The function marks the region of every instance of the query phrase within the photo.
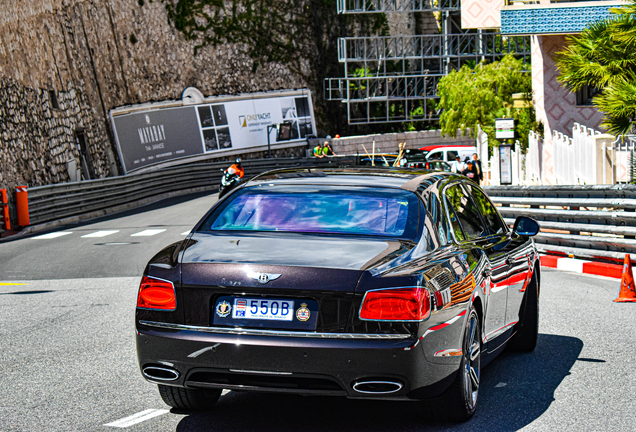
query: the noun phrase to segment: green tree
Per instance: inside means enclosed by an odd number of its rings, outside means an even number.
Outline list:
[[[512,55],[507,55],[500,61],[488,64],[480,63],[473,68],[467,65],[462,66],[458,71],[453,71],[441,79],[438,85],[438,93],[440,100],[438,107],[443,110],[440,116],[440,126],[444,135],[456,136],[458,129],[466,133],[468,128],[472,128],[474,133],[479,125],[491,138],[489,143],[494,144],[495,118],[514,117],[517,123],[516,130],[523,152],[528,148],[528,131],[537,128],[535,112],[533,108],[512,108],[512,93],[525,93],[525,100],[531,100],[532,85],[530,74],[526,72],[526,65]]]
[[[602,91],[593,98],[593,103],[605,116],[602,126],[614,135],[622,135],[630,132],[634,133],[634,122],[636,118],[636,0],[631,0],[630,4],[610,10],[612,14],[608,19],[592,23],[577,36],[569,36],[566,40],[568,46],[554,57],[560,72],[559,81],[567,85],[570,90],[577,91],[586,87],[594,87]]]

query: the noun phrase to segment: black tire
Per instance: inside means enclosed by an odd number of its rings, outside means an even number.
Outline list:
[[[222,390],[212,389],[192,389],[168,386],[159,384],[158,387],[161,397],[166,404],[174,408],[191,411],[200,411],[212,409],[220,397]]]
[[[538,299],[540,289],[537,275],[538,269],[535,269],[531,280],[527,287],[521,307],[520,312],[520,320],[515,326],[515,333],[508,343],[508,350],[516,352],[532,352],[536,346],[538,337],[539,317],[539,303]]]
[[[481,332],[481,325],[479,317],[475,310],[471,308],[464,331],[462,346],[462,358],[459,371],[457,377],[451,386],[446,392],[439,405],[440,411],[439,413],[442,419],[457,422],[464,422],[470,419],[475,413],[478,396],[480,381],[481,351],[482,347]]]

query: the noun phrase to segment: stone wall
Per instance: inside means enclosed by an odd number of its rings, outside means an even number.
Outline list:
[[[339,76],[336,51],[330,64],[325,52],[300,52],[302,77],[281,63],[272,62],[253,70],[254,63],[237,44],[203,47],[194,54],[197,42],[189,40],[169,23],[165,5],[162,1],[116,0],[0,0],[0,188],[7,188],[12,199],[15,186],[24,185],[31,187],[71,181],[78,171],[69,172],[68,166],[85,167],[83,177],[101,178],[119,174],[108,113],[112,108],[148,102],[180,99],[184,88],[197,87],[205,96],[223,95],[309,87],[314,92],[318,122],[343,131],[338,124],[328,122],[325,112],[329,106],[322,99],[322,76]],[[391,34],[414,34],[423,30],[427,33],[437,32],[437,21],[433,13],[392,14]],[[332,25],[333,32],[345,35],[343,28]],[[331,40],[331,33],[316,36]],[[85,146],[81,147],[78,137],[82,137]]]
[[[397,153],[399,149],[399,143],[405,143],[408,150],[430,145],[443,144],[475,144],[475,138],[469,136],[462,136],[460,130],[457,137],[443,137],[440,130],[429,130],[427,131],[419,131],[399,133],[379,134],[363,136],[356,136],[333,139],[331,141],[331,146],[335,153],[339,155],[354,155],[358,154],[362,155],[366,154],[365,148],[371,155],[374,141],[376,153]]]
[[[109,109],[125,105],[153,101],[180,99],[182,90],[191,86],[199,88],[205,95],[215,95],[303,87],[307,84],[281,64],[271,63],[252,72],[253,61],[240,52],[239,47],[228,44],[218,48],[206,47],[194,55],[195,42],[185,40],[184,36],[168,23],[166,10],[162,2],[139,2],[135,0],[38,0],[23,2],[3,0],[0,5],[0,186],[12,188],[19,183],[31,186],[70,181],[66,162],[75,159],[76,166],[82,166],[75,139],[76,131],[81,131],[86,141],[86,156],[96,178],[117,174],[116,169],[110,162],[115,151],[108,116]]]

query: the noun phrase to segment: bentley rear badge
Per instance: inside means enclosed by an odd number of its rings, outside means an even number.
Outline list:
[[[282,274],[266,273],[251,273],[251,278],[255,279],[262,284],[267,284],[269,281],[278,279],[281,275]]]

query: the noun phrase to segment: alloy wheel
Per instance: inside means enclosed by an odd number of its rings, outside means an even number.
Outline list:
[[[465,400],[471,410],[475,408],[477,401],[480,379],[480,361],[481,347],[479,321],[475,313],[471,313],[464,353],[465,360],[464,363],[464,380]]]

